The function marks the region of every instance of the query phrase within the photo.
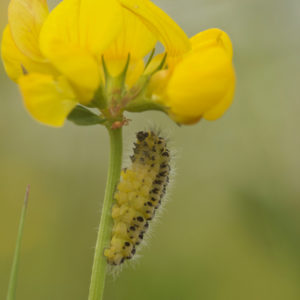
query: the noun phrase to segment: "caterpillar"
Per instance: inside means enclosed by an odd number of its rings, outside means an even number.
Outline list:
[[[167,148],[166,140],[152,131],[141,131],[136,134],[137,140],[134,144],[133,154],[131,157],[132,165],[128,168],[123,169],[121,173],[121,179],[117,187],[114,197],[116,202],[112,209],[112,216],[114,223],[112,231],[112,236],[109,248],[105,249],[104,254],[106,256],[108,264],[113,265],[120,265],[126,260],[131,259],[136,252],[136,248],[141,242],[149,226],[149,222],[154,218],[156,211],[159,207],[166,190],[167,185],[169,181],[170,165],[170,154]]]

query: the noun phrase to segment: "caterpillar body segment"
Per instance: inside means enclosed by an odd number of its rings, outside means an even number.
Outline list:
[[[170,154],[164,138],[160,137],[152,131],[142,131],[137,133],[137,140],[134,145],[133,154],[131,158],[132,163],[130,167],[122,170],[120,183],[118,185],[114,198],[116,202],[112,209],[112,217],[114,221],[110,246],[104,253],[110,265],[120,265],[126,260],[132,258],[136,251],[136,246],[140,244],[149,226],[149,222],[154,218],[156,211],[159,207],[166,190],[167,185],[169,181],[170,165]]]

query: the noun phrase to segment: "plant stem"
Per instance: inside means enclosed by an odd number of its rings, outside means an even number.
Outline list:
[[[107,264],[106,259],[103,254],[105,248],[109,246],[113,221],[112,222],[111,211],[115,189],[120,177],[122,158],[122,128],[116,129],[115,130],[108,128],[110,139],[110,157],[107,181],[104,200],[102,208],[102,213],[100,222],[95,251],[90,287],[88,300],[102,300],[104,290],[106,275]]]
[[[6,300],[15,300],[16,298],[17,281],[18,273],[19,266],[20,254],[22,239],[24,228],[25,217],[26,215],[28,205],[28,201],[30,186],[28,185],[26,189],[25,197],[23,206],[21,214],[19,226],[18,231],[17,240],[15,250],[12,267],[10,277],[7,296]]]

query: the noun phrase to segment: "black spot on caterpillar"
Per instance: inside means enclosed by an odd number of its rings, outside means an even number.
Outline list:
[[[158,208],[165,193],[169,178],[170,167],[169,164],[170,158],[165,139],[150,131],[141,131],[136,134],[137,140],[133,148],[134,155],[131,156],[132,166],[122,170],[120,183],[118,185],[114,198],[116,202],[112,209],[112,217],[114,222],[110,247],[106,249],[104,253],[110,265],[120,265],[127,259],[131,259],[136,252],[136,248],[142,241],[149,226],[149,221],[153,219]]]

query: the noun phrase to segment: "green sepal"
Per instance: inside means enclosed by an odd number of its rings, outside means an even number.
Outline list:
[[[104,58],[102,55],[102,62],[105,78],[105,87],[104,92],[106,95],[108,99],[110,99],[114,98],[114,100],[118,102],[120,98],[125,91],[126,90],[125,85],[126,78],[129,65],[130,61],[130,55],[128,54],[127,60],[125,65],[121,73],[116,76],[112,76],[109,72]]]
[[[151,77],[151,75],[146,74],[148,75],[142,75],[139,80],[136,84],[128,93],[128,97],[133,99],[125,106],[124,110],[131,112],[141,112],[150,110],[154,110],[158,111],[167,112],[168,108],[165,106],[161,104],[154,101],[153,100],[151,96],[147,92],[148,85]]]
[[[119,83],[120,81],[120,87],[122,87],[124,89],[126,78],[129,66],[130,60],[130,54],[128,54],[127,60],[123,70],[119,75],[118,78]]]
[[[147,93],[147,89],[152,76],[157,72],[163,69],[166,63],[167,53],[165,53],[160,63],[156,69],[149,73],[146,73],[140,77],[138,81],[133,88],[129,91],[127,96],[133,99],[126,105],[124,110],[132,112],[141,112],[149,110],[153,110],[160,111],[167,113],[168,107],[153,101],[152,96]],[[146,65],[145,70],[151,61],[154,54],[155,48],[153,50]]]
[[[100,86],[96,91],[92,100],[87,106],[93,108],[105,109],[107,105],[106,97],[105,96],[104,88],[101,84]]]
[[[84,126],[88,126],[93,125],[102,124],[107,120],[95,114],[83,106],[77,105],[68,116],[68,120],[71,121],[77,125]]]
[[[168,109],[168,108],[160,104],[155,102],[151,99],[148,99],[145,94],[144,94],[130,102],[126,105],[125,110],[131,112],[142,112],[150,110],[161,111],[166,113]]]
[[[154,56],[156,50],[157,49],[153,48],[150,54],[146,64],[145,65],[144,69],[145,71],[152,60]]]

